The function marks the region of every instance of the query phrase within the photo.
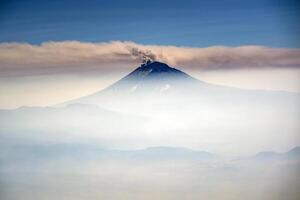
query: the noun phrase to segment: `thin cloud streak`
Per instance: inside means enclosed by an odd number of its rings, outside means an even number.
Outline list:
[[[49,41],[38,45],[34,45],[26,43],[0,43],[0,76],[19,76],[41,74],[63,74],[96,71],[102,72],[115,71],[121,69],[129,69],[141,62],[140,56],[132,52],[147,52],[155,59],[183,69],[204,70],[225,70],[234,69],[253,68],[257,69],[262,68],[300,68],[300,49],[280,48],[272,48],[261,46],[243,46],[237,47],[215,46],[204,48],[195,48],[171,46],[151,45],[143,45],[128,41],[113,41],[105,43],[91,43],[76,41],[53,42]]]

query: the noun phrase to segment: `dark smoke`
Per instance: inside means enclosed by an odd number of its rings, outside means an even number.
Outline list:
[[[129,50],[131,54],[132,55],[137,58],[144,63],[146,63],[148,61],[155,61],[156,59],[156,55],[149,50],[142,50],[135,47],[129,47]]]

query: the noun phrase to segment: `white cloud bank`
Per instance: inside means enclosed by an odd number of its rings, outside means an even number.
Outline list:
[[[244,46],[236,47],[216,46],[204,48],[195,48],[171,46],[149,45],[142,45],[131,42],[114,41],[106,43],[91,43],[75,41],[65,41],[61,42],[45,42],[40,45],[35,45],[24,43],[0,43],[0,76],[18,76],[40,74],[75,73],[92,71],[96,70],[100,72],[114,71],[122,68],[126,68],[130,69],[137,64],[139,59],[136,55],[132,55],[132,49],[147,52],[153,54],[158,61],[165,62],[173,66],[178,66],[182,69],[211,70],[225,69],[260,68],[300,68],[300,49],[278,48],[271,48],[260,46]]]

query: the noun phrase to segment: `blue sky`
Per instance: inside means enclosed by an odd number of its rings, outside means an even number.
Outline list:
[[[2,0],[0,4],[0,42],[25,42],[37,44],[47,41],[77,40],[87,42],[102,42],[114,40],[131,41],[143,44],[194,46],[200,47],[218,45],[238,46],[243,45],[261,45],[273,47],[299,47],[300,23],[296,23],[299,16],[299,5],[296,1],[286,0],[246,0],[192,1],[188,0],[184,1],[172,0],[163,1],[153,0],[149,1],[99,0],[80,1],[72,0],[54,0],[50,1],[34,0],[19,1],[15,0]]]

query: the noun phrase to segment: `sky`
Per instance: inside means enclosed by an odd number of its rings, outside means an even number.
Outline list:
[[[300,44],[299,3],[295,0],[255,0],[185,1],[171,0],[159,1],[155,0],[151,1],[92,0],[88,1],[64,0],[43,1],[39,0],[1,0],[0,5],[0,91],[1,95],[0,108],[13,108],[25,105],[30,106],[40,106],[51,105],[95,92],[118,80],[139,65],[139,61],[129,53],[128,49],[135,47],[154,52],[159,60],[186,72],[199,79],[212,83],[250,89],[283,90],[293,92],[300,92]]]
[[[116,0],[92,0],[88,1],[68,0],[54,0],[50,1],[32,0],[19,1],[15,0],[2,0],[0,6],[0,25],[1,29],[0,42],[27,42],[37,44],[48,41],[76,40],[90,42],[104,42],[113,40],[132,41],[144,44],[178,45],[202,47],[216,45],[226,45],[233,46],[254,44],[258,45],[282,47],[299,47],[300,26],[297,22],[299,15],[299,5],[296,0],[246,0],[242,1],[236,0],[205,1],[191,0],[186,1],[176,0],[166,0],[162,1],[156,0],[149,1],[133,0],[128,1]]]

